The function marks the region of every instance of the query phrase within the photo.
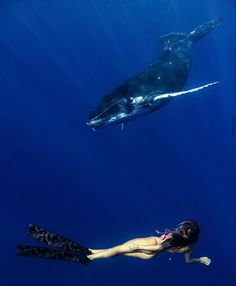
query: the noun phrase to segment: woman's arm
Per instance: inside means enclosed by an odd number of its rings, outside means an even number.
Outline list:
[[[192,251],[189,251],[191,252],[185,253],[185,262],[188,263],[198,263],[196,262],[201,263],[207,265],[207,266],[211,263],[211,259],[207,258],[209,257],[192,258]]]

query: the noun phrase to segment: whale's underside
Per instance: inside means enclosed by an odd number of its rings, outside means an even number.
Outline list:
[[[104,97],[94,112],[92,112],[88,119],[87,124],[95,130],[113,124],[121,124],[132,119],[159,109],[167,104],[177,95],[188,93],[186,91],[178,93],[184,86],[188,78],[191,65],[191,50],[193,45],[200,39],[211,31],[220,23],[221,19],[215,19],[200,26],[190,33],[172,33],[160,37],[160,42],[164,45],[164,49],[158,60],[154,63],[129,79],[115,89],[109,94]],[[188,92],[193,92],[199,89],[193,89]],[[202,87],[206,87],[213,84],[209,84]]]

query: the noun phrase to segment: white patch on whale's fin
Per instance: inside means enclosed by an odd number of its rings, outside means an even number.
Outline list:
[[[197,91],[201,90],[210,86],[212,86],[219,83],[220,82],[214,82],[207,84],[199,87],[184,91],[177,92],[164,94],[159,95],[155,96],[153,100],[154,102],[164,98],[173,97],[180,96],[178,95],[183,95],[196,92]]]

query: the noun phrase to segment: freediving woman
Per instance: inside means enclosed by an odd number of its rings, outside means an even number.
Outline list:
[[[59,235],[37,226],[30,224],[28,233],[33,238],[42,242],[46,243],[54,248],[50,248],[22,245],[17,245],[18,252],[17,255],[22,256],[34,257],[70,261],[79,262],[82,264],[87,265],[93,260],[110,258],[116,256],[121,255],[139,258],[140,259],[151,259],[164,252],[171,253],[177,253],[184,254],[186,263],[200,263],[208,265],[212,262],[208,257],[192,258],[192,244],[196,242],[200,232],[200,228],[196,222],[192,220],[187,220],[182,222],[173,230],[169,230],[169,229],[162,233],[157,230],[157,236],[153,236],[142,238],[138,238],[130,240],[122,244],[106,249],[99,249],[87,248],[69,239],[67,239]]]

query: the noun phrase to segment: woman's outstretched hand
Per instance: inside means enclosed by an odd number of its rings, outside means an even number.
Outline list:
[[[209,266],[210,262],[211,264],[211,259],[210,259],[207,257],[200,257],[199,262],[208,266]]]

